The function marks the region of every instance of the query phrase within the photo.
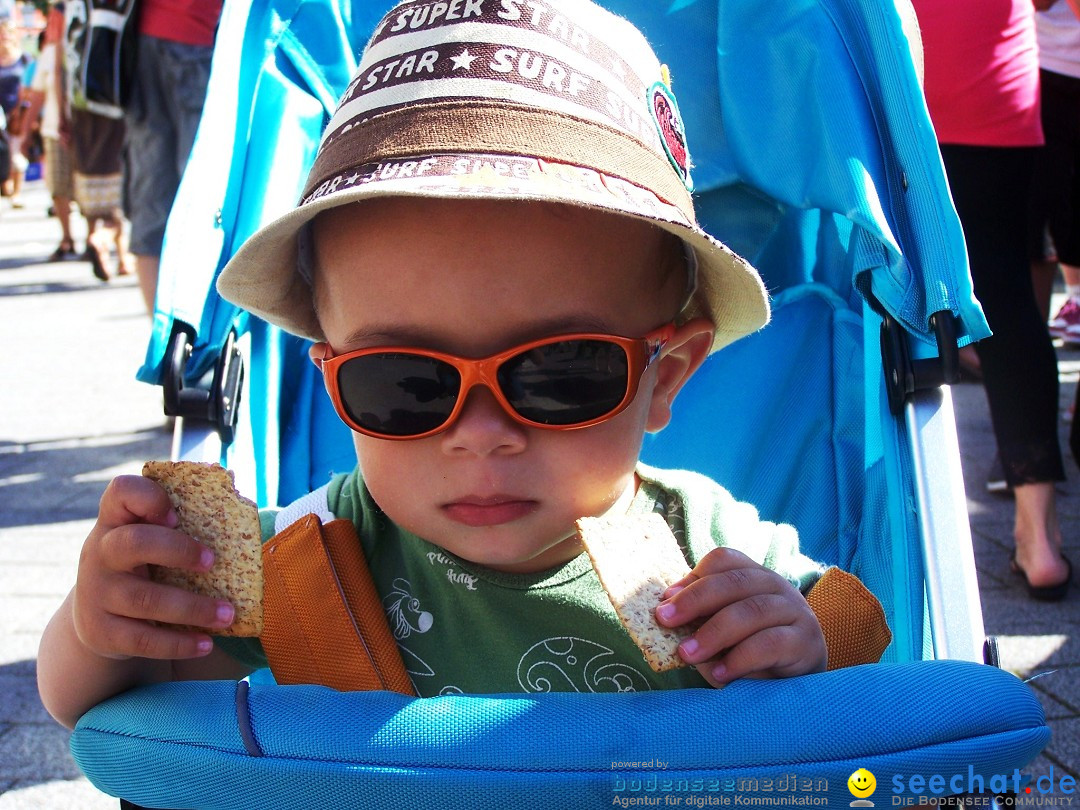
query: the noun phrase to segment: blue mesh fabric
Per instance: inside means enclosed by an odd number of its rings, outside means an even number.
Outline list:
[[[647,437],[642,459],[655,466],[693,469],[712,477],[739,499],[754,504],[766,519],[795,525],[804,553],[831,564],[849,566],[856,549],[863,498],[863,358],[861,321],[838,296],[822,285],[808,284],[780,294],[774,302],[773,321],[764,330],[711,356],[676,399],[671,424],[657,435]]]
[[[846,777],[860,766],[874,772],[883,791],[894,775],[929,774],[1011,774],[1037,754],[1049,737],[1041,706],[1027,686],[1001,670],[964,662],[937,661],[860,667],[781,681],[740,681],[724,689],[598,696],[569,693],[416,699],[389,693],[337,693],[324,688],[253,685],[248,698],[255,736],[265,756],[245,755],[235,724],[235,684],[163,684],[118,697],[86,714],[72,737],[73,752],[84,771],[103,790],[149,806],[215,808],[271,808],[367,806],[427,808],[578,807],[610,806],[617,794],[673,792],[739,778],[778,779],[786,774],[826,782],[829,801],[850,801]],[[747,795],[766,795],[760,783],[742,790]],[[651,768],[626,764],[652,762]]]

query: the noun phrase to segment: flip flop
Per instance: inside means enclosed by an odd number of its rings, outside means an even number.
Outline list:
[[[106,282],[110,280],[110,277],[99,250],[89,242],[84,253],[84,257],[91,263],[93,275],[101,281]]]
[[[64,261],[77,255],[73,243],[64,241],[55,249],[48,259],[49,262],[59,262]]]
[[[1028,579],[1026,572],[1016,563],[1015,552],[1010,558],[1010,567],[1013,572],[1023,578],[1029,597],[1036,600],[1050,602],[1063,600],[1067,594],[1072,578],[1072,566],[1070,561],[1063,553],[1060,555],[1067,568],[1066,578],[1058,584],[1043,586],[1034,586]]]

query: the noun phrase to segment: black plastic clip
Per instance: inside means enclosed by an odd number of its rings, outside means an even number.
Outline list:
[[[960,378],[959,354],[957,345],[955,319],[951,312],[944,310],[930,315],[929,323],[935,334],[939,357],[913,360],[910,353],[907,335],[894,318],[886,312],[881,329],[881,348],[886,388],[890,410],[895,415],[902,413],[906,401],[915,392],[958,382]]]
[[[235,438],[235,428],[239,413],[238,409],[244,374],[242,355],[235,345],[235,334],[230,332],[214,365],[193,386],[185,382],[187,366],[193,351],[193,334],[186,328],[177,326],[168,345],[163,380],[164,408],[166,415],[210,422],[219,435],[223,444],[229,445]]]

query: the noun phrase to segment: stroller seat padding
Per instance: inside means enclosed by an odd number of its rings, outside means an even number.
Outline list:
[[[1010,777],[1045,745],[1050,735],[1041,706],[1029,688],[1011,674],[984,665],[955,661],[924,661],[858,667],[779,681],[740,680],[723,689],[600,695],[570,693],[412,698],[388,692],[340,693],[321,687],[228,682],[163,684],[133,690],[92,709],[80,720],[71,741],[78,765],[100,789],[146,806],[200,808],[293,808],[297,807],[470,808],[611,806],[618,796],[681,794],[685,798],[737,791],[740,795],[773,796],[784,776],[833,805],[850,802],[846,778],[861,766],[878,775],[879,797],[916,774],[959,776],[965,788],[976,775]]]

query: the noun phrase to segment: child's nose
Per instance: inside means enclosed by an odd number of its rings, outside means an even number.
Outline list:
[[[442,435],[444,452],[455,454],[465,453],[480,456],[495,454],[510,454],[520,452],[525,448],[527,440],[526,427],[517,422],[507,413],[491,391],[480,384],[466,393],[466,399],[459,417]]]

